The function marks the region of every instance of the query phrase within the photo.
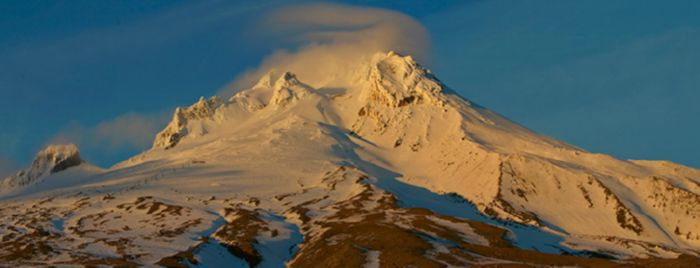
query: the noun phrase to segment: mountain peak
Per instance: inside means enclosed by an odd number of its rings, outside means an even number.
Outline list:
[[[410,56],[403,56],[393,51],[386,53],[378,53],[372,58],[367,78],[368,86],[367,84],[363,96],[366,101],[375,101],[391,107],[399,107],[413,103],[430,103],[442,106],[444,103],[441,93],[445,86],[436,78],[432,75],[430,71],[419,64]]]
[[[599,154],[593,154],[533,132],[481,106],[473,105],[453,92],[409,56],[390,52],[377,54],[358,65],[346,65],[328,85],[304,76],[317,70],[295,69],[300,78],[290,72],[269,72],[257,84],[224,101],[201,97],[189,107],[177,108],[169,125],[156,137],[153,148],[107,170],[98,170],[84,164],[55,175],[46,176],[82,162],[74,145],[51,146],[39,153],[32,167],[5,181],[4,185],[32,183],[31,187],[0,189],[0,212],[0,233],[7,248],[0,247],[0,262],[16,266],[60,260],[66,264],[102,263],[105,251],[116,257],[108,262],[134,266],[212,264],[241,257],[250,266],[275,267],[340,266],[345,264],[323,260],[356,260],[351,266],[361,266],[371,256],[383,266],[469,266],[486,264],[600,266],[604,260],[580,257],[598,255],[612,258],[610,267],[628,264],[628,258],[699,256],[700,240],[700,171],[664,162],[626,161]],[[65,248],[75,249],[75,255],[64,255]],[[407,245],[393,246],[399,239]]]
[[[425,103],[443,107],[446,99],[441,95],[444,85],[410,56],[405,56],[393,51],[375,53],[367,62],[346,73],[336,75],[345,76],[354,84],[349,86],[358,89],[359,103],[369,111],[375,106],[385,107],[391,109],[386,113],[393,113],[392,108],[421,104]],[[189,122],[211,119],[218,108],[223,105],[234,104],[248,112],[254,112],[269,107],[274,110],[281,109],[307,96],[319,93],[321,89],[314,88],[300,81],[295,74],[289,71],[280,72],[275,69],[271,69],[259,79],[257,83],[250,88],[242,90],[229,99],[227,103],[222,103],[215,97],[209,100],[202,97],[194,104],[185,108],[177,108],[171,121],[165,129],[158,134],[153,144],[153,148],[170,149],[180,142],[180,140],[191,132]],[[361,77],[350,78],[346,76],[361,74]],[[201,124],[196,123],[194,127],[201,129]],[[207,133],[202,129],[201,133]]]
[[[274,86],[275,89],[279,89],[291,87],[300,84],[300,83],[297,78],[296,75],[290,72],[286,71],[281,75],[275,83]]]
[[[29,184],[45,176],[62,171],[67,169],[84,163],[81,157],[77,146],[73,144],[53,144],[40,151],[35,157],[30,167],[20,171],[15,175],[8,177],[3,180],[2,185],[11,187],[16,186],[21,186]]]
[[[37,154],[32,166],[40,167],[43,165],[50,168],[50,173],[59,172],[68,168],[79,164],[83,162],[80,156],[79,150],[75,144],[56,144],[48,146]]]
[[[290,87],[296,85],[300,83],[297,78],[295,74],[288,71],[283,72],[282,74],[278,76],[276,80],[273,81],[274,77],[276,77],[278,72],[276,69],[272,69],[260,77],[255,85],[251,87],[251,89],[262,88],[273,88],[278,89],[286,87]]]
[[[403,55],[399,53],[392,50],[389,51],[385,53],[377,53],[376,56],[380,58],[384,61],[388,61],[387,60],[391,61],[400,62],[406,65],[412,66],[415,67],[419,65],[414,59],[411,55]]]
[[[283,107],[308,95],[310,95],[313,89],[309,86],[299,81],[296,77],[296,75],[290,72],[284,72],[278,79],[275,83],[272,94],[269,104],[273,104],[276,108]]]
[[[169,149],[176,145],[180,140],[180,139],[188,133],[187,122],[193,120],[211,118],[218,107],[222,105],[222,104],[218,97],[214,96],[207,100],[203,96],[194,104],[185,108],[180,107],[176,108],[173,118],[166,128],[157,135],[152,146],[155,148]]]

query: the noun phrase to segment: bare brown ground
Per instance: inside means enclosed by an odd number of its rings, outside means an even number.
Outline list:
[[[311,219],[306,215],[313,205],[324,199],[312,200],[295,206],[288,212],[300,214],[305,240],[288,266],[295,267],[362,267],[369,261],[368,254],[373,251],[379,252],[379,267],[537,267],[564,266],[589,267],[700,267],[700,259],[693,256],[683,255],[676,259],[642,259],[614,260],[602,258],[549,254],[515,248],[506,238],[507,230],[489,224],[441,215],[424,208],[400,208],[396,197],[369,185],[363,185],[364,191],[332,206],[338,210],[328,217]],[[78,249],[70,255],[72,260],[58,263],[50,260],[64,249],[54,248],[54,239],[60,239],[60,235],[40,228],[38,224],[28,224],[36,228],[28,233],[15,232],[3,236],[0,245],[0,263],[20,266],[65,265],[127,267],[135,267],[143,265],[137,262],[138,256],[127,255],[130,242],[117,239],[100,241],[115,248],[122,258],[103,258],[81,254]],[[226,247],[230,253],[244,260],[254,267],[262,261],[262,256],[255,248],[256,238],[263,232],[275,233],[260,216],[260,212],[239,207],[231,207],[224,212],[228,221],[211,236]],[[145,196],[133,202],[120,205],[119,210],[140,210],[157,218],[166,219],[170,216],[176,216],[189,209],[159,202]],[[198,260],[194,256],[195,250],[210,238],[204,238],[186,250],[162,259],[156,265],[168,267],[185,267],[185,263],[197,264]],[[487,240],[489,245],[482,245],[476,241],[470,241],[463,235],[465,231],[454,228],[467,224],[474,232]],[[188,228],[201,223],[196,220],[162,234],[167,237],[180,235]],[[445,225],[436,219],[463,225]],[[100,219],[105,215],[93,214],[91,220]],[[447,248],[439,251],[435,246],[436,242]]]
[[[260,219],[258,212],[241,208],[230,208],[225,211],[226,216],[235,215],[235,219],[227,223],[216,231],[213,236],[219,240],[227,249],[230,253],[246,261],[253,268],[262,261],[262,257],[258,251],[253,246],[259,242],[255,239],[261,232],[270,231],[266,222]]]
[[[450,266],[499,267],[526,267],[561,266],[587,267],[700,267],[700,258],[689,256],[682,256],[677,259],[646,259],[614,260],[603,258],[550,254],[516,248],[505,238],[507,231],[501,228],[480,222],[438,215],[427,209],[417,208],[399,208],[395,197],[386,193],[377,201],[370,198],[378,192],[372,186],[366,185],[365,191],[343,202],[337,204],[338,212],[323,221],[315,222],[326,230],[318,234],[308,234],[298,253],[291,263],[290,267],[362,267],[367,261],[367,251],[379,251],[380,267],[446,267]],[[430,218],[435,217],[456,223],[467,223],[475,232],[489,241],[488,246],[464,240],[458,231],[438,224]],[[437,252],[430,241],[438,240],[451,242],[448,252]],[[397,214],[402,219],[410,219],[407,226],[395,223]],[[368,202],[378,202],[378,207],[370,210],[363,207]],[[364,216],[363,220],[346,221],[352,217],[356,219],[358,215]]]

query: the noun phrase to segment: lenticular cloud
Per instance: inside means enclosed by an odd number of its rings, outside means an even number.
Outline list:
[[[295,73],[306,82],[315,87],[328,86],[341,86],[347,83],[348,72],[356,69],[357,64],[364,62],[376,52],[392,50],[405,54],[409,54],[423,62],[427,61],[429,48],[429,33],[417,20],[401,13],[384,9],[331,4],[314,4],[283,8],[272,12],[262,19],[257,28],[258,34],[267,42],[278,42],[281,47],[292,47],[284,49],[279,49],[266,57],[256,69],[247,71],[236,79],[227,89],[227,93],[231,94],[231,88],[238,90],[254,84],[256,79],[273,69],[280,72],[289,71]]]

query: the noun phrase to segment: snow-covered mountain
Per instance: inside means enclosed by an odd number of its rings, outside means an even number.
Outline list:
[[[381,52],[336,77],[348,86],[309,85],[292,73],[271,71],[251,88],[242,90],[229,99],[202,98],[190,107],[178,108],[166,128],[157,135],[152,148],[105,171],[83,163],[74,147],[50,148],[40,153],[31,168],[3,181],[0,211],[0,261],[9,264],[44,264],[201,266],[318,267],[433,267],[502,264],[591,266],[700,264],[700,170],[662,161],[626,161],[580,149],[531,131],[487,109],[460,97],[409,56]]]

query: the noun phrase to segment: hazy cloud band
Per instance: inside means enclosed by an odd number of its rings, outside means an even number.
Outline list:
[[[238,77],[220,94],[227,96],[238,90],[251,86],[259,78],[270,70],[293,72],[303,81],[317,87],[342,85],[344,81],[338,79],[337,74],[344,73],[356,67],[356,63],[360,62],[376,52],[392,50],[413,56],[420,61],[428,61],[430,44],[428,31],[418,21],[404,14],[386,9],[330,4],[312,4],[282,8],[269,13],[262,19],[257,28],[258,36],[265,42],[278,42],[280,47],[292,47],[292,49],[280,49],[267,56],[256,69],[247,71]]]

